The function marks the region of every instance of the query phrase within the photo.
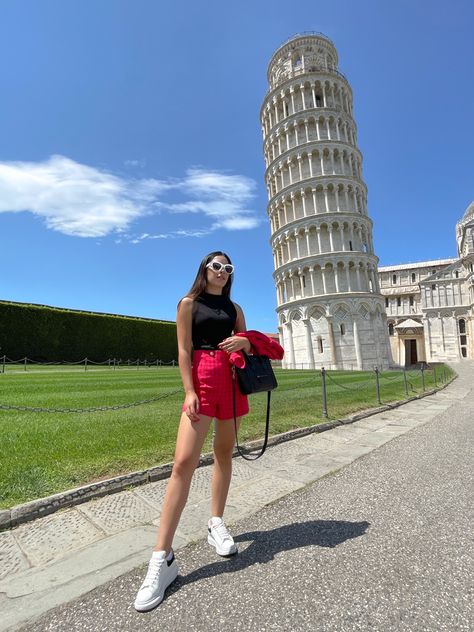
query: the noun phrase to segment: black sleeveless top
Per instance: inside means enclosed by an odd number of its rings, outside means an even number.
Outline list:
[[[192,328],[192,337],[193,347],[195,350],[208,348],[213,349],[217,348],[217,344],[221,342],[226,338],[232,335],[234,329],[237,316],[237,312],[235,307],[230,298],[222,295],[216,295],[207,293],[203,293],[194,300],[193,305]]]

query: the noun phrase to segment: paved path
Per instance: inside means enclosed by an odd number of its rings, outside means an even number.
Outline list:
[[[157,522],[164,483],[160,482],[83,505],[25,525],[0,537],[0,548],[9,551],[1,570],[11,569],[0,583],[1,630],[15,629],[59,604],[65,604],[25,627],[29,632],[90,630],[111,631],[170,630],[313,630],[473,630],[472,508],[468,504],[473,495],[472,461],[474,364],[468,362],[456,367],[461,376],[443,392],[343,427],[273,447],[261,462],[250,465],[237,460],[227,516],[240,547],[237,558],[221,561],[203,540],[177,552],[180,576],[161,606],[151,613],[138,615],[131,604],[144,572],[136,567],[148,558],[156,527],[144,523]],[[203,538],[208,514],[208,467],[198,470],[177,539],[177,545]],[[14,546],[21,547],[24,567],[12,565]]]

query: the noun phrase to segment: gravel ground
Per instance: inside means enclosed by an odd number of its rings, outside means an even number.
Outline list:
[[[138,632],[143,631],[272,631],[408,631],[474,631],[473,546],[473,413],[468,401],[463,400],[435,420],[392,441],[349,466],[235,524],[232,529],[239,546],[239,555],[231,559],[220,559],[204,540],[177,552],[180,575],[157,610],[139,615],[131,606],[144,574],[142,567],[54,611],[21,629],[29,632],[62,631]]]

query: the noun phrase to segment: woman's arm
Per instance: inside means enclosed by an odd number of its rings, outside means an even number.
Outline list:
[[[177,315],[178,362],[184,389],[186,396],[185,401],[186,411],[191,421],[197,421],[199,418],[198,414],[199,408],[199,401],[195,392],[192,376],[192,322],[193,300],[188,297],[184,297],[179,305]]]
[[[244,350],[245,352],[249,353],[251,349],[251,345],[248,339],[243,336],[235,336],[235,335],[226,339],[219,344],[219,348],[230,353],[240,350]],[[234,328],[234,334],[244,332],[246,331],[245,317],[241,308],[238,304],[234,303],[237,313],[236,322]]]

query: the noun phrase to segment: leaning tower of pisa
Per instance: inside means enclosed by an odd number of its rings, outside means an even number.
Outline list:
[[[333,43],[323,34],[309,33],[294,36],[276,50],[268,66],[269,89],[261,109],[261,121],[264,140],[265,176],[269,199],[267,210],[270,222],[280,337],[286,352],[284,367],[313,367],[367,369],[376,366],[386,368],[391,362],[384,304],[378,283],[377,261],[372,242],[372,223],[367,210],[367,188],[362,177],[362,157],[357,145],[357,133],[353,115],[351,87],[343,74],[337,70],[338,56]]]

